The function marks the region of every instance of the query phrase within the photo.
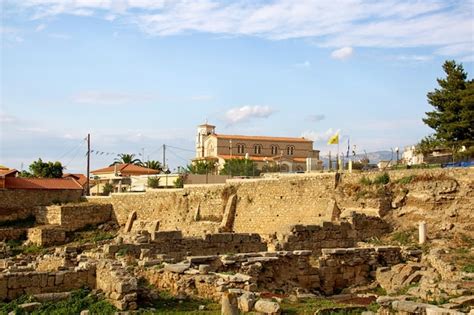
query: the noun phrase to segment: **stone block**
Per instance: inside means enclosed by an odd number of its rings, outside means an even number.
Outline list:
[[[255,311],[260,312],[266,314],[273,314],[271,315],[279,314],[281,313],[281,309],[279,303],[268,300],[261,299],[256,302],[254,307]]]

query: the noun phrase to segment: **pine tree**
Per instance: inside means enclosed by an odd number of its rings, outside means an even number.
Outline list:
[[[470,147],[474,145],[474,80],[467,80],[467,74],[464,70],[462,64],[458,64],[453,60],[444,62],[443,68],[447,78],[437,79],[440,88],[436,88],[433,92],[429,92],[427,96],[429,104],[433,106],[434,110],[426,113],[427,118],[422,119],[427,125],[435,130],[434,137],[441,143],[451,147],[459,148],[462,146]]]

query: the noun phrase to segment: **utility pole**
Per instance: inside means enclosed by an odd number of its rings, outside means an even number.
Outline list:
[[[163,144],[163,157],[162,164],[162,168],[165,169],[166,163],[166,144]]]
[[[87,137],[87,173],[86,192],[86,196],[89,196],[90,194],[90,134],[88,134]]]

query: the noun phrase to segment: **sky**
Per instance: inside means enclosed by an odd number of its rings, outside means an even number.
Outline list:
[[[233,0],[1,0],[0,164],[23,170],[35,159],[61,161],[66,167],[65,172],[85,172],[86,134],[91,133],[92,169],[109,165],[118,153],[132,153],[143,159],[162,160],[162,145],[167,144],[166,157],[170,170],[188,164],[194,153],[196,126],[207,121],[217,126],[216,133],[233,134],[306,137],[314,140],[314,147],[325,155],[337,148],[326,144],[329,137],[339,131],[343,148],[349,137],[357,152],[387,150],[414,144],[433,131],[421,122],[426,112],[432,110],[425,95],[437,87],[436,78],[443,77],[442,63],[449,58],[461,63],[471,79],[474,72],[474,0],[395,1],[391,0],[281,0],[265,1]]]

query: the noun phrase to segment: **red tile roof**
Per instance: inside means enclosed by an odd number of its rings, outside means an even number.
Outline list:
[[[82,174],[66,173],[67,174],[63,174],[63,178],[72,178],[76,180],[80,185],[84,187],[85,186],[87,182],[87,178],[86,176]]]
[[[38,189],[61,190],[82,190],[83,188],[76,180],[68,178],[32,178],[10,177],[5,177],[5,189]]]
[[[15,169],[11,169],[1,168],[0,171],[0,177],[5,177],[9,175],[10,175],[14,176],[18,171]]]
[[[303,137],[299,138],[295,137],[280,137],[260,136],[256,136],[234,135],[230,135],[215,134],[210,136],[215,136],[219,139],[240,140],[246,140],[263,141],[284,142],[297,142],[312,143],[313,141],[305,138]]]
[[[119,164],[100,169],[95,170],[90,172],[93,174],[101,174],[114,173],[116,169],[119,174],[124,175],[141,175],[154,174],[158,174],[161,172],[158,170],[152,169],[132,164],[128,163],[130,164]]]

